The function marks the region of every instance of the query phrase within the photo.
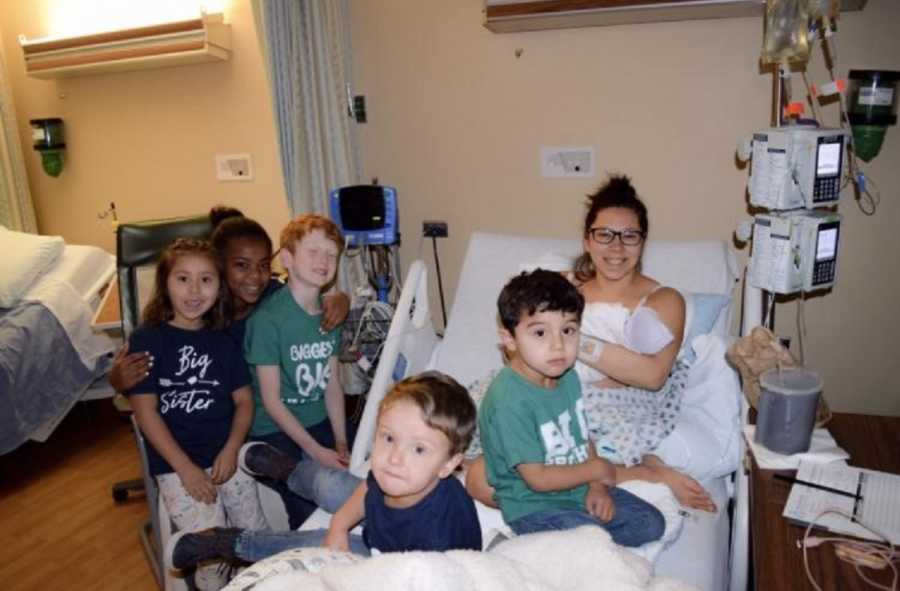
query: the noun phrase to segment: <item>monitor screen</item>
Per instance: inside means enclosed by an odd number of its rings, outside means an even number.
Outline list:
[[[830,143],[820,143],[818,147],[816,176],[820,177],[835,176],[839,173],[841,160],[841,154],[842,142],[832,142]]]
[[[835,258],[836,254],[838,234],[838,228],[834,226],[825,226],[820,228],[817,239],[816,254],[816,261],[828,260]]]
[[[385,215],[385,195],[382,187],[374,185],[360,185],[340,189],[339,196],[340,217],[344,231],[364,231],[377,230],[383,228],[386,222]]]

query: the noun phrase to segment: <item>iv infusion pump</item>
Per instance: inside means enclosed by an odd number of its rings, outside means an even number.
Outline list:
[[[755,206],[771,210],[810,209],[838,203],[841,187],[843,154],[847,136],[846,130],[833,128],[821,128],[795,125],[768,129],[755,133],[752,140],[752,165],[749,186],[750,203]]]
[[[796,211],[783,213],[756,214],[753,229],[753,250],[750,264],[749,281],[754,287],[780,294],[788,294],[800,291],[809,291],[831,287],[835,280],[841,218],[840,214],[824,211]]]

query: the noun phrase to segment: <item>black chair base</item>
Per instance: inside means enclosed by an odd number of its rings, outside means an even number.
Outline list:
[[[130,479],[132,480],[121,481],[113,484],[112,489],[112,497],[116,503],[122,503],[127,501],[131,492],[145,492],[144,480],[140,479]]]

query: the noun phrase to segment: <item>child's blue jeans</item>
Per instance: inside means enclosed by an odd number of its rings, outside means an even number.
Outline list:
[[[656,507],[633,494],[617,487],[612,487],[608,490],[615,506],[615,515],[609,522],[603,523],[587,512],[585,508],[577,509],[562,508],[539,511],[517,519],[508,524],[517,535],[544,531],[573,529],[585,525],[600,526],[609,532],[614,542],[625,547],[635,547],[660,539],[665,531],[665,519]]]
[[[241,559],[250,562],[255,562],[283,551],[299,548],[319,547],[323,545],[328,530],[322,529],[316,530],[276,532],[246,530],[239,535],[235,543],[235,553]],[[369,556],[370,552],[360,536],[355,534],[349,534],[349,548],[352,553],[364,556]]]
[[[337,472],[321,466],[305,454],[301,448],[287,435],[280,430],[267,435],[251,437],[252,440],[265,442],[279,449],[307,467],[300,472],[304,475],[295,478],[293,473],[287,483],[275,482],[259,478],[260,482],[278,492],[284,502],[289,518],[289,527],[296,530],[314,512],[317,506],[334,513],[352,493],[359,481],[347,472],[341,472],[338,476],[329,472]],[[320,444],[334,449],[335,441],[328,419],[318,424],[307,428],[307,432]],[[351,446],[355,435],[355,427],[349,422],[347,426],[348,442]]]

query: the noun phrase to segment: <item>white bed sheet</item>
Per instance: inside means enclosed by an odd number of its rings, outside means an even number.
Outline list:
[[[23,296],[23,300],[41,303],[51,311],[63,327],[84,364],[93,370],[98,359],[114,350],[116,343],[106,335],[94,331],[91,326],[92,306],[96,304],[98,291],[111,279],[115,272],[115,258],[104,250],[94,246],[80,245],[67,245],[60,256],[48,271],[39,277]]]

